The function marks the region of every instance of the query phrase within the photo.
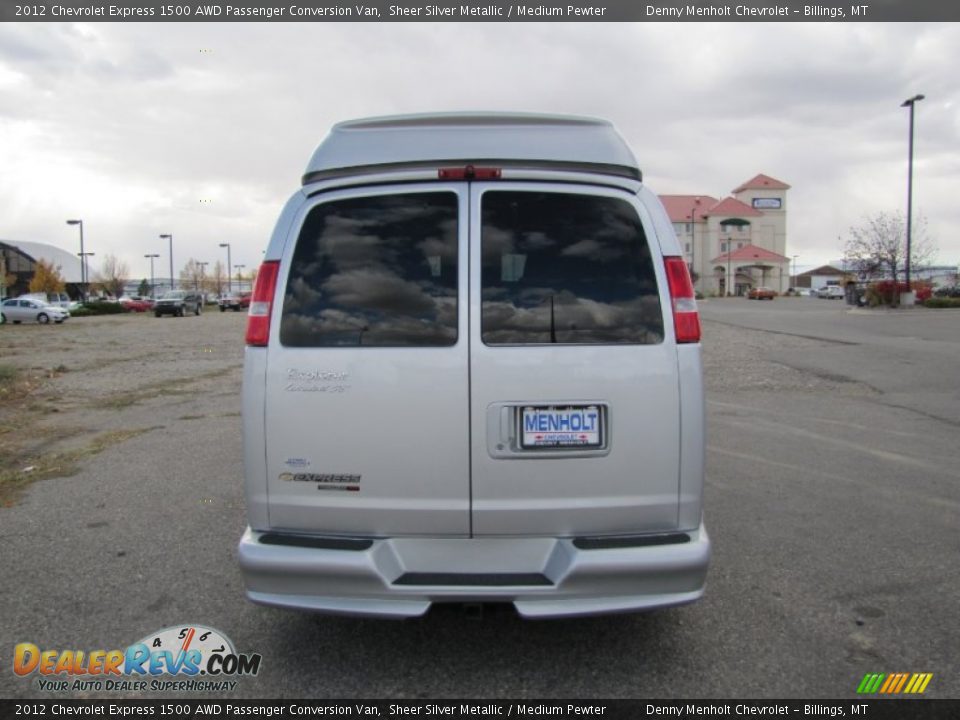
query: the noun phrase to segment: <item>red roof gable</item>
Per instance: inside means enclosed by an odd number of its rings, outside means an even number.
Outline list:
[[[782,190],[791,189],[789,185],[764,174],[758,174],[758,175],[742,184],[731,192],[736,193],[749,189],[771,189]]]
[[[763,213],[758,211],[742,202],[731,197],[728,197],[711,208],[708,214],[715,216],[746,217],[762,217]]]
[[[790,261],[787,257],[751,244],[748,244],[743,247],[733,251],[732,253],[726,253],[716,257],[711,260],[712,263],[726,263],[729,255],[729,260],[735,262],[741,262],[757,260],[761,260],[771,262],[781,262]]]
[[[707,195],[660,195],[660,199],[666,210],[671,222],[691,222],[691,212],[696,208],[696,216],[701,219],[706,215],[708,210],[718,203],[717,199]]]

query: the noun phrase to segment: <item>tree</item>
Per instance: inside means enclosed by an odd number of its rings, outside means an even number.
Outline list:
[[[104,256],[100,273],[96,273],[94,277],[94,284],[97,288],[114,297],[119,297],[123,294],[124,288],[129,279],[129,269],[126,263],[111,254]]]
[[[897,280],[903,275],[906,267],[906,224],[904,216],[899,211],[893,214],[882,212],[866,218],[863,225],[850,229],[850,237],[847,241],[845,251],[849,268],[863,280],[884,279]],[[912,227],[910,262],[911,268],[922,265],[931,260],[935,253],[935,248],[927,233],[926,219],[920,216]]]
[[[149,283],[147,279],[143,278],[138,288],[138,295],[142,297],[148,297],[151,293],[151,288]]]
[[[196,290],[200,288],[200,284],[202,277],[202,266],[191,256],[180,272],[180,281],[181,287],[190,288]]]
[[[217,260],[214,265],[212,274],[207,278],[209,290],[216,293],[219,296],[223,295],[224,287],[227,281],[225,266],[220,260]]]
[[[61,293],[65,291],[65,282],[60,273],[60,267],[54,267],[52,263],[42,259],[36,262],[34,275],[29,284],[29,292],[34,293]]]

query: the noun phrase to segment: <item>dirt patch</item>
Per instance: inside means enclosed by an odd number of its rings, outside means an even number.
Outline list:
[[[195,404],[210,396],[236,396],[239,391],[245,315],[210,313],[197,317],[160,319],[145,315],[127,315],[75,318],[56,326],[0,325],[0,469],[0,504],[10,505],[32,481],[50,477],[71,475],[91,457],[153,429],[188,418],[205,418],[203,411],[173,411],[172,407]]]

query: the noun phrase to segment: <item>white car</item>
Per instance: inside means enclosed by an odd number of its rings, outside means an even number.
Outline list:
[[[242,399],[248,527],[239,544],[239,560],[249,600],[266,605],[341,614],[394,617],[423,615],[434,602],[508,602],[524,617],[560,617],[643,610],[694,602],[703,594],[711,546],[703,521],[705,422],[699,316],[687,265],[662,203],[644,184],[634,154],[610,123],[590,118],[525,114],[478,113],[405,116],[340,123],[319,147],[276,224],[249,306]]]
[[[838,286],[826,286],[819,289],[817,293],[817,298],[836,299],[840,299],[844,297],[844,292],[842,288]]]
[[[0,307],[3,322],[17,324],[24,322],[33,322],[44,324],[52,321],[58,324],[70,317],[69,313],[65,308],[56,307],[32,298],[12,298],[4,301]]]

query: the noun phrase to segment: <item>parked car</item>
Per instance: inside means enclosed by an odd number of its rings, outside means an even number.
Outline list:
[[[228,309],[235,311],[245,310],[249,308],[251,295],[250,291],[223,295],[219,301],[220,312],[224,312]]]
[[[165,293],[154,305],[153,310],[155,315],[158,319],[162,315],[169,314],[182,317],[189,313],[199,316],[202,311],[203,299],[201,294],[187,291],[176,290]]]
[[[147,312],[153,309],[154,305],[154,301],[148,298],[144,298],[139,296],[124,296],[119,299],[120,304],[129,312]]]
[[[960,298],[960,286],[946,286],[938,288],[931,294],[936,297],[956,298]]]
[[[777,294],[774,290],[766,287],[756,287],[750,289],[747,295],[747,299],[768,300],[773,300]]]
[[[838,286],[833,285],[831,286],[826,286],[818,290],[817,295],[818,298],[835,299],[842,299],[844,296],[844,292],[842,288]]]
[[[632,151],[608,121],[564,116],[484,113],[405,116],[338,123],[315,152],[302,183],[280,214],[256,281],[248,317],[242,403],[248,527],[239,543],[239,561],[249,600],[266,605],[335,613],[394,617],[423,615],[434,602],[510,602],[526,617],[554,617],[643,610],[694,602],[703,592],[711,545],[702,520],[705,428],[699,315],[684,254],[659,198],[644,185]]]
[[[5,300],[0,307],[3,322],[18,324],[24,322],[34,322],[42,324],[46,324],[52,321],[59,324],[69,318],[69,313],[66,309],[54,306],[33,298],[20,297]]]

